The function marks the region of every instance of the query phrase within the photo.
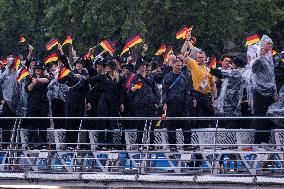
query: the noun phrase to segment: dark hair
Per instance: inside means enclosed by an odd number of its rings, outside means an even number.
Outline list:
[[[225,54],[221,56],[221,61],[222,61],[226,58],[234,59],[234,57],[233,56],[228,54]]]
[[[173,60],[172,64],[176,64],[178,62],[182,62],[183,64],[183,59],[179,57],[178,57],[174,60]]]
[[[201,54],[205,54],[203,55],[207,56],[206,52],[203,50],[200,51],[196,53]]]

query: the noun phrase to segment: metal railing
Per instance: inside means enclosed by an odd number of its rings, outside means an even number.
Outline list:
[[[1,130],[1,137],[9,135],[9,141],[1,141],[0,160],[0,173],[12,178],[16,174],[24,178],[75,180],[105,178],[122,180],[144,178],[160,178],[157,174],[166,176],[170,180],[174,176],[178,180],[187,176],[196,182],[200,176],[228,176],[236,178],[243,177],[254,177],[253,183],[256,177],[271,175],[283,178],[283,160],[284,129],[256,130],[247,125],[242,125],[243,129],[227,129],[218,127],[218,122],[210,128],[188,128],[184,130],[177,128],[168,130],[164,128],[154,126],[154,120],[160,120],[160,117],[51,117],[3,117],[2,120],[15,120],[11,130]],[[24,120],[31,119],[40,121],[44,119],[53,120],[59,119],[63,120],[82,120],[76,130],[56,129],[50,128],[46,130],[30,130],[22,128]],[[144,128],[124,128],[121,124],[113,130],[85,130],[83,124],[91,120],[145,121]],[[163,119],[163,123],[170,120],[239,120],[284,119],[284,117],[171,117]],[[254,144],[254,135],[259,132],[264,132],[270,135],[270,141],[266,144]],[[46,136],[45,143],[29,142],[29,133],[36,133],[40,136]],[[66,138],[68,131],[77,136],[77,141],[72,143]],[[168,133],[175,133],[175,144],[168,144]],[[108,132],[112,137],[111,143],[100,143],[99,138],[109,141]],[[185,137],[190,137],[190,143],[185,144]],[[42,144],[39,148],[35,146]],[[41,174],[50,176],[42,176]]]

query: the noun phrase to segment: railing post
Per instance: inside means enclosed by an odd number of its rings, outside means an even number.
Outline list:
[[[211,174],[215,173],[214,172],[216,158],[215,157],[216,150],[217,146],[216,147],[217,143],[217,136],[218,124],[219,120],[216,120],[215,136],[214,141],[214,148],[212,162],[212,167]]]

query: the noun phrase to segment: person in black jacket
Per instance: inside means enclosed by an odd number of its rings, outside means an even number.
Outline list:
[[[43,74],[44,69],[45,69],[44,65],[40,62],[37,62],[34,68],[34,71],[32,76],[27,76],[25,86],[25,88],[28,94],[27,105],[27,117],[47,117],[49,111],[47,93],[48,89],[47,88],[50,81],[49,81],[48,77]],[[46,140],[46,132],[42,132],[36,131],[38,132],[29,132],[29,142],[34,143],[40,143],[39,147],[41,147],[45,144]],[[48,128],[49,124],[49,120],[30,120],[28,127],[29,130],[45,130]],[[31,148],[34,145],[30,145]]]
[[[100,94],[98,103],[97,108],[97,116],[100,117],[118,117],[119,113],[119,111],[120,95],[118,81],[119,83],[119,75],[117,67],[117,65],[113,60],[109,60],[107,64],[105,70],[105,74],[100,74],[96,76],[92,77],[89,78],[89,81],[92,85],[97,84],[101,86],[101,94]],[[117,122],[113,120],[106,120],[102,121],[100,120],[97,124],[97,130],[103,130],[107,129],[107,130],[111,131],[116,128],[117,128]],[[109,144],[113,143],[113,137],[112,132],[108,132],[104,133],[100,133],[99,136],[99,141],[100,143],[104,143],[106,144],[108,148],[109,148],[113,147]]]
[[[99,100],[101,93],[101,89],[102,87],[100,83],[91,82],[91,89],[87,96],[87,113],[88,117],[97,117],[97,109]],[[95,69],[96,67],[95,73],[91,76],[90,74],[90,77],[94,77],[100,75],[104,73],[104,59],[102,58],[98,58],[95,62]],[[97,121],[98,120],[89,120],[87,125],[86,129],[93,129],[97,127],[96,125]]]
[[[87,80],[88,74],[86,70],[84,68],[83,61],[82,59],[78,59],[75,63],[75,69],[71,72],[73,72],[73,74],[69,74],[66,78],[66,82],[65,83],[68,87],[68,91],[66,95],[65,108],[65,116],[68,117],[82,117],[84,116],[85,106],[85,102],[86,96],[89,91],[89,86]],[[79,128],[80,122],[79,120],[66,120],[66,121],[65,125],[67,130],[75,130]],[[70,132],[70,131],[66,133],[66,142],[68,143],[77,143],[77,139],[78,137],[77,132]],[[74,147],[77,145],[73,144],[69,146]]]
[[[131,62],[122,67],[122,75],[119,82],[120,90],[120,102],[121,116],[126,117],[132,117],[134,116],[134,112],[133,105],[134,107],[133,99],[132,97],[128,95],[127,91],[131,88],[131,84],[135,76],[135,70],[134,66]],[[122,125],[124,129],[133,129],[132,125],[133,125],[134,122],[132,121],[122,121]]]
[[[283,62],[284,58],[284,52],[281,53],[274,56],[275,68],[275,78],[277,91],[279,91],[284,84],[284,60]]]
[[[178,58],[172,62],[172,71],[165,76],[163,81],[162,94],[162,102],[164,111],[166,116],[171,117],[187,117],[189,114],[189,107],[192,107],[192,103],[190,106],[189,104],[191,101],[193,94],[193,89],[192,82],[190,82],[186,76],[182,73],[183,63],[182,59]],[[185,131],[190,128],[189,122],[185,121],[178,121],[172,120],[174,121],[168,121],[168,131],[173,131],[168,133],[169,139],[169,144],[174,144],[176,140],[174,130],[180,128]],[[185,144],[189,144],[190,140],[189,132],[184,132],[185,138]]]
[[[157,85],[154,79],[154,78],[150,76],[152,75],[146,76],[146,63],[143,58],[139,58],[136,63],[136,65],[137,73],[132,82],[131,87],[128,91],[128,93],[133,99],[134,107],[134,115],[137,117],[152,117],[156,116],[156,113],[159,102],[160,96],[159,94]],[[142,138],[142,133],[144,126],[145,121],[137,121],[136,125],[136,129],[139,130],[137,140],[138,138],[138,144],[141,144]]]

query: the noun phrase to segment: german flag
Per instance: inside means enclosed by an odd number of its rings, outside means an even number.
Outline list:
[[[129,48],[125,46],[122,51],[120,55],[121,56],[127,52],[128,50],[129,52]]]
[[[166,45],[164,44],[163,43],[157,52],[156,52],[155,56],[161,56],[166,50]]]
[[[184,29],[179,30],[176,34],[176,39],[186,39],[186,36],[188,33],[189,28],[187,27],[182,28]]]
[[[140,35],[135,35],[127,39],[126,43],[122,51],[121,55],[122,55],[128,51],[129,51],[130,48],[142,42],[143,42],[143,41]]]
[[[209,67],[215,69],[216,69],[217,65],[217,61],[216,56],[213,56],[209,62]]]
[[[141,89],[143,87],[143,83],[138,83],[134,85],[133,84],[133,88],[137,89]]]
[[[248,36],[246,40],[246,44],[245,45],[247,46],[252,45],[260,41],[260,39],[259,35],[255,34],[251,34],[253,35]]]
[[[100,44],[101,47],[112,55],[113,55],[114,51],[115,53],[115,48],[113,46],[113,42],[112,41],[108,39],[109,40],[103,40]]]
[[[21,61],[20,63],[20,61],[19,57],[15,57],[13,61],[13,69],[14,67],[17,71],[19,69]]]
[[[50,55],[46,57],[44,61],[45,65],[51,62],[53,62],[58,61],[58,57],[59,57],[57,53],[54,53],[50,54]]]
[[[71,72],[70,70],[65,67],[61,68],[58,76],[58,80],[60,80],[65,77],[69,75]]]
[[[21,34],[19,37],[19,43],[25,43],[26,41],[26,40]]]
[[[172,47],[171,47],[165,52],[164,57],[164,63],[167,63],[170,55],[171,54],[173,53]]]
[[[65,40],[62,45],[63,46],[68,44],[72,45],[72,35],[67,35],[67,36]]]
[[[58,39],[54,38],[52,38],[46,45],[47,50],[50,50],[54,47],[59,44]]]
[[[19,82],[27,76],[30,75],[28,69],[24,66],[23,66],[16,79],[18,82]]]

